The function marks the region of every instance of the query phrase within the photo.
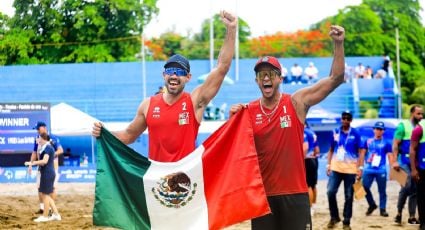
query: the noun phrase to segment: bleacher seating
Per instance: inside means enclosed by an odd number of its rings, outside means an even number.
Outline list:
[[[144,88],[142,72],[143,65],[139,62],[106,63],[62,64],[17,66],[6,66],[0,67],[0,102],[49,102],[53,105],[65,102],[102,121],[130,121],[134,116],[139,104],[143,99],[145,91],[147,97],[152,96],[163,83],[162,73],[164,61],[145,62],[146,83]],[[214,106],[220,108],[223,104],[227,104],[225,114],[227,118],[229,107],[236,103],[245,103],[260,97],[261,95],[255,82],[255,77],[253,68],[257,59],[244,59],[239,61],[239,80],[233,85],[224,85],[212,102]],[[338,113],[346,109],[352,110],[355,105],[353,101],[353,95],[351,83],[345,83],[337,89],[325,100],[320,104],[322,108]],[[331,58],[280,58],[281,63],[288,69],[295,63],[305,68],[310,61],[314,62],[319,71],[319,76],[328,76],[332,60]],[[196,77],[209,72],[209,60],[191,60],[191,68],[192,78],[186,86],[186,91],[191,91],[198,86]],[[366,63],[376,70],[382,62],[382,57],[347,57],[346,62],[353,67],[359,62]],[[298,89],[308,85],[282,85],[282,92],[292,93]],[[235,80],[235,63],[232,63],[228,76]]]
[[[358,79],[359,93],[360,100],[378,102],[379,106],[378,111],[378,116],[381,118],[392,118],[397,117],[397,95],[395,94],[393,89],[394,85],[394,79],[390,78],[386,78],[384,79]]]

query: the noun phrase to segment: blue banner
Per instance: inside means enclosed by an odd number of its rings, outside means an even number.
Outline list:
[[[96,169],[95,165],[90,164],[84,167],[62,166],[59,167],[59,182],[85,182],[94,183],[96,175]],[[33,167],[33,171],[31,175],[28,174],[28,167],[0,167],[0,183],[36,183],[36,173],[37,175],[36,167]]]
[[[37,133],[33,128],[38,121],[43,121],[50,127],[50,103],[0,103],[0,153],[27,153],[32,151]]]

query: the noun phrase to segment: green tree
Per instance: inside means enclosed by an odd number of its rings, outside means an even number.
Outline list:
[[[347,56],[370,56],[379,54],[383,54],[384,44],[387,37],[382,32],[381,26],[382,22],[376,13],[367,5],[363,4],[357,6],[349,6],[339,12],[336,16],[328,18],[312,27],[317,28],[330,21],[330,23],[344,26],[346,31],[345,48],[345,52]]]
[[[336,16],[328,18],[314,26],[320,25],[328,21],[342,25],[346,28],[347,34],[347,38],[345,44],[347,56],[389,55],[393,61],[392,65],[395,73],[398,70],[395,62],[396,58],[396,47],[395,32],[397,27],[399,31],[400,63],[401,83],[403,90],[402,98],[405,103],[414,103],[416,98],[411,97],[412,93],[415,88],[424,84],[425,68],[425,28],[421,25],[419,13],[420,7],[418,0],[364,0],[360,6],[349,6],[339,12]]]
[[[218,39],[222,40],[225,38],[226,30],[224,23],[222,23],[221,18],[219,14],[215,14],[213,18],[214,39]],[[210,19],[205,19],[201,26],[201,31],[200,33],[195,35],[194,38],[195,40],[200,41],[206,42],[209,41],[210,37]],[[238,17],[239,42],[243,43],[247,41],[249,36],[251,35],[250,29],[248,25],[243,19],[239,18]]]
[[[59,11],[60,5],[58,0],[42,0],[38,1],[32,0],[15,0],[13,5],[15,9],[15,15],[11,18],[10,27],[16,36],[18,31],[26,32],[23,34],[31,34],[30,41],[35,46],[31,49],[31,53],[28,53],[32,60],[37,60],[38,63],[47,63],[56,62],[61,53],[61,47],[49,45],[45,46],[44,44],[58,43],[63,41],[61,34],[62,34],[62,16]],[[17,62],[27,62],[19,58],[18,58]]]
[[[88,62],[111,61],[127,61],[136,59],[135,54],[139,52],[140,48],[140,41],[139,36],[142,32],[144,27],[158,11],[156,7],[156,0],[147,0],[142,3],[138,0],[99,0],[95,1],[65,0],[62,8],[66,32],[64,37],[67,42],[79,42],[74,46],[69,46],[65,56],[60,60],[67,62]]]
[[[31,39],[33,36],[32,32],[28,31],[23,31],[19,29],[14,29],[7,32],[0,40],[0,65],[23,64],[35,64],[39,63],[38,59],[33,56],[33,51],[34,47],[31,42]]]
[[[185,43],[183,54],[184,52],[188,57],[196,59],[208,59],[209,57],[210,26],[210,19],[205,19],[201,26],[201,31],[193,36],[193,39]],[[219,14],[215,14],[213,17],[214,47],[214,56],[217,57],[224,40],[226,32],[226,27],[222,22]],[[239,39],[240,47],[246,47],[242,45],[247,42],[249,37],[251,34],[250,29],[247,23],[242,19],[238,17],[238,25]]]
[[[385,52],[391,55],[391,57],[395,57],[395,38],[394,40],[395,29],[398,28],[400,37],[399,41],[400,47],[400,60],[401,84],[411,90],[402,98],[409,103],[416,103],[408,96],[412,95],[412,90],[416,87],[424,84],[423,76],[425,75],[425,71],[424,67],[425,63],[425,29],[421,23],[419,12],[420,12],[420,6],[419,1],[415,0],[364,0],[365,4],[370,5],[374,12],[378,14],[382,20],[382,30],[391,37],[392,42],[385,47]]]
[[[169,57],[177,53],[182,50],[182,46],[185,39],[184,37],[174,32],[166,32],[168,33],[161,34],[161,35],[159,39],[161,44],[162,44],[163,52],[167,57]]]
[[[142,3],[138,0],[98,0],[94,1],[74,0],[15,0],[13,5],[16,9],[15,14],[6,24],[8,29],[4,32],[4,38],[0,42],[0,46],[11,52],[10,54],[0,53],[0,61],[4,64],[15,64],[73,62],[89,62],[122,61],[134,60],[140,49],[140,36],[144,27],[158,11],[156,4],[157,0],[146,0]],[[19,44],[12,44],[8,42],[14,40]],[[0,15],[0,24],[4,18]],[[5,30],[0,28],[0,33]]]

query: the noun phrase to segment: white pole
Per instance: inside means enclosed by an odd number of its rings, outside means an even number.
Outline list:
[[[398,118],[401,119],[402,117],[402,107],[401,90],[401,86],[400,67],[400,63],[399,38],[399,31],[397,26],[395,30],[396,34],[396,55],[397,69],[397,73],[398,91],[399,92],[398,99]]]
[[[235,48],[235,80],[238,81],[239,81],[239,20],[236,27],[236,36],[235,43],[236,41]],[[236,4],[235,15],[238,20],[238,0],[235,1]]]
[[[145,58],[145,54],[144,37],[142,32],[141,37],[141,47],[142,65],[142,77],[143,99],[146,99],[147,95],[146,94],[146,69]]]
[[[91,140],[92,154],[92,164],[95,164],[96,163],[95,158],[94,143],[94,138],[95,137],[91,136]]]
[[[211,72],[214,66],[214,30],[213,26],[214,14],[212,8],[213,10],[212,4],[213,6],[213,1],[211,0],[210,3],[210,11],[211,15],[210,22],[210,72]]]

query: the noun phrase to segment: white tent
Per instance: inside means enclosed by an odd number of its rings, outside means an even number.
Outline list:
[[[91,135],[91,131],[93,124],[97,119],[69,105],[65,103],[61,103],[51,107],[51,132],[56,135],[63,136]]]
[[[94,123],[97,119],[69,105],[65,103],[61,103],[51,107],[51,132],[56,135],[61,136],[87,136],[91,135],[91,131]],[[92,157],[92,163],[94,163],[94,139],[95,138],[91,137]]]

